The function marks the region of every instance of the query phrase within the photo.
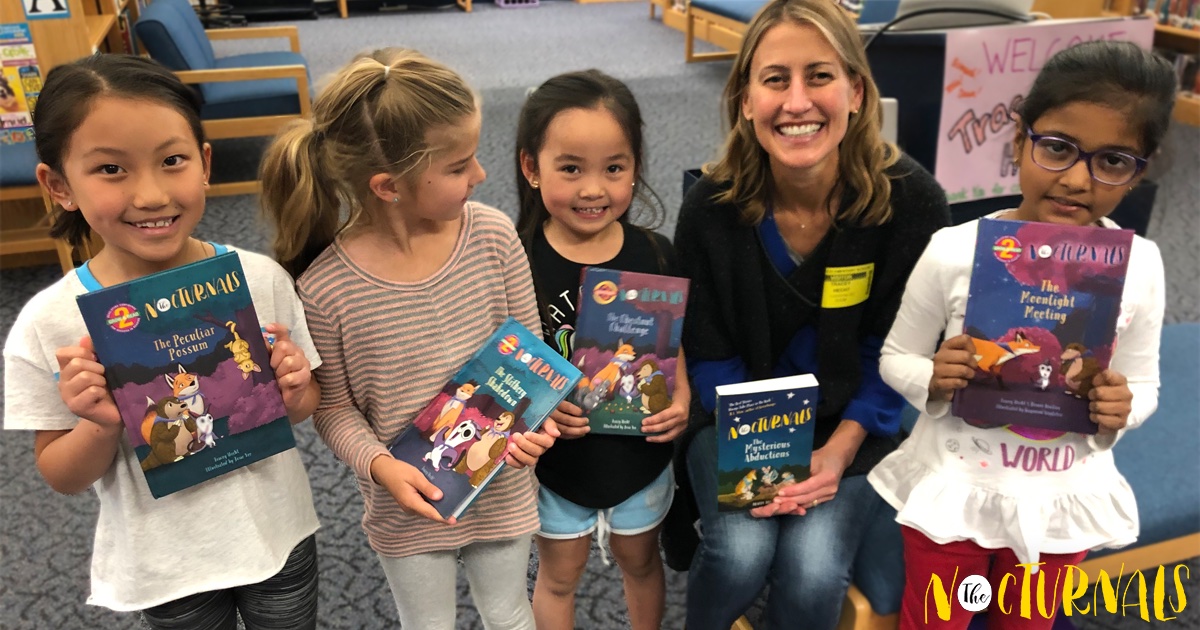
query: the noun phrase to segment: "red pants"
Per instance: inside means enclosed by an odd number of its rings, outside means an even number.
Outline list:
[[[977,575],[986,577],[992,588],[992,596],[987,608],[987,630],[1049,630],[1062,600],[1062,579],[1055,580],[1060,568],[1080,563],[1088,552],[1060,555],[1040,554],[1045,608],[1050,618],[1043,617],[1038,606],[1038,575],[1029,575],[1029,618],[1022,617],[1022,594],[1026,571],[1011,549],[986,549],[970,541],[937,544],[915,529],[902,527],[906,581],[900,616],[900,630],[933,628],[940,630],[962,630],[967,628],[974,613],[959,605],[957,588],[966,576]],[[932,577],[935,573],[940,579],[949,604],[939,611],[935,586],[931,586]],[[1002,601],[1000,589],[1002,581],[1006,581]],[[939,614],[949,611],[948,620],[943,620]]]

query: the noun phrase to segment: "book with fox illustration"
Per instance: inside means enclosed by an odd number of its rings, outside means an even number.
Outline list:
[[[669,407],[673,399],[680,342],[689,284],[686,278],[586,267],[582,273],[581,292],[571,361],[585,374],[572,398],[588,418],[591,432],[642,436],[641,427],[642,420]]]
[[[818,382],[812,374],[807,374],[720,386],[716,388],[716,429],[718,444],[717,478],[718,511],[728,512],[747,510],[769,504],[780,488],[809,478],[814,436],[815,409],[818,401]]]
[[[268,349],[237,252],[230,252],[78,296],[77,302],[114,399],[153,496],[160,498],[295,447],[294,436],[270,362]]]
[[[388,447],[393,456],[414,466],[443,492],[443,499],[430,502],[444,518],[460,517],[491,479],[506,466],[504,459],[510,443],[521,433],[538,429],[545,419],[572,390],[581,375],[570,363],[510,316],[490,337],[415,418],[413,423]]]
[[[977,426],[1013,425],[1041,431],[1095,434],[1098,426],[1089,417],[1089,395],[1094,377],[1108,367],[1115,345],[1116,327],[1133,238],[1132,230],[991,219],[980,219],[963,330],[972,337],[978,369],[967,387],[954,394],[952,413]]]

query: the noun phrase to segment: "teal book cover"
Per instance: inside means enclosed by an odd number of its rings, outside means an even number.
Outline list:
[[[689,287],[688,279],[661,275],[588,267],[583,270],[579,306],[571,360],[585,374],[572,398],[588,419],[591,432],[641,436],[642,419],[668,408],[673,401],[680,342]]]
[[[780,488],[809,478],[814,436],[815,409],[818,401],[818,382],[812,374],[801,375],[741,383],[717,387],[716,421],[718,446],[717,487],[718,511],[743,511],[766,505],[772,501]]]
[[[113,396],[154,498],[161,498],[295,447],[293,432],[270,363],[269,351],[237,253],[230,252],[76,297],[77,302]]]
[[[412,424],[388,447],[393,456],[414,466],[443,492],[443,499],[430,502],[444,518],[460,517],[491,480],[506,466],[504,459],[510,443],[521,433],[536,431],[548,416],[572,390],[582,374],[570,363],[510,316],[484,343],[417,416]]]

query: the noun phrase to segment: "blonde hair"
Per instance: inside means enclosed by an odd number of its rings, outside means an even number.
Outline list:
[[[782,23],[808,24],[819,30],[837,52],[851,80],[862,81],[863,101],[859,113],[850,117],[846,133],[839,147],[837,180],[825,203],[828,209],[847,186],[859,193],[848,205],[837,208],[836,219],[861,226],[873,226],[888,222],[893,214],[890,203],[891,182],[885,171],[899,159],[899,149],[881,139],[882,114],[878,89],[873,80],[857,28],[848,15],[832,0],[774,0],[762,8],[748,27],[723,94],[728,133],[719,159],[704,166],[704,172],[716,182],[731,182],[731,187],[715,196],[715,200],[722,203],[733,203],[740,208],[742,221],[756,225],[765,214],[765,200],[770,193],[771,177],[767,154],[757,140],[752,122],[742,116],[742,103],[748,88],[752,60],[762,38],[768,30]]]
[[[297,121],[280,133],[265,152],[260,169],[262,184],[261,202],[264,215],[276,228],[272,248],[274,256],[291,275],[298,277],[333,240],[340,231],[364,218],[364,200],[371,198],[370,179],[381,172],[408,179],[419,173],[442,147],[429,146],[427,139],[430,130],[456,125],[477,111],[477,96],[457,73],[411,49],[387,48],[360,55],[338,71],[314,101],[312,120]],[[344,205],[349,210],[343,222],[341,211]]]

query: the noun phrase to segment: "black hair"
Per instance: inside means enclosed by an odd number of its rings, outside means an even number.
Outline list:
[[[60,176],[64,176],[63,160],[72,137],[87,116],[95,98],[106,95],[123,98],[148,100],[172,108],[187,120],[199,146],[203,146],[205,139],[200,117],[201,102],[197,93],[177,78],[170,70],[147,58],[117,54],[96,54],[54,68],[48,73],[33,114],[36,149],[39,160]],[[79,246],[89,238],[91,230],[81,212],[69,212],[57,207],[51,217],[51,237],[64,239],[73,246]]]
[[[1146,158],[1156,152],[1169,126],[1175,99],[1176,81],[1172,65],[1163,58],[1130,42],[1095,40],[1077,45],[1058,52],[1049,59],[1037,76],[1027,96],[1017,108],[1024,124],[1031,126],[1048,111],[1077,101],[1106,106],[1127,114],[1131,123],[1139,131]]]

